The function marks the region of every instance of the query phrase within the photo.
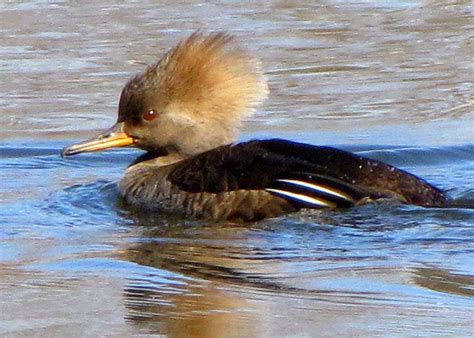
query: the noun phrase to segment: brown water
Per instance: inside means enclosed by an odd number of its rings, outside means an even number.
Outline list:
[[[471,336],[474,329],[474,210],[474,166],[473,63],[474,7],[470,1],[366,1],[361,3],[332,0],[318,3],[299,1],[200,3],[115,3],[11,2],[0,4],[0,336],[113,336],[150,335],[222,337],[429,335]],[[338,213],[305,212],[251,224],[214,224],[159,215],[140,215],[119,203],[114,184],[139,151],[127,150],[87,155],[65,160],[59,157],[60,148],[109,126],[114,122],[118,97],[124,83],[178,41],[197,29],[232,31],[247,48],[262,58],[272,90],[270,100],[246,125],[241,139],[276,136],[318,144],[336,145],[408,169],[446,190],[469,207],[440,210],[398,205],[370,205]]]

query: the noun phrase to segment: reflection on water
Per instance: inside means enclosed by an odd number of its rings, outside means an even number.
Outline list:
[[[452,272],[441,269],[424,267],[426,268],[417,268],[415,271],[415,275],[413,279],[417,285],[440,292],[455,294],[462,296],[474,296],[474,277],[470,275],[452,273]]]
[[[380,223],[378,230],[362,226],[358,228],[325,226],[324,218],[337,223],[337,218],[330,214],[313,213],[283,220],[270,220],[249,226],[230,224],[208,225],[188,224],[184,226],[171,220],[137,218],[134,224],[143,230],[138,243],[125,250],[123,259],[154,268],[153,273],[127,279],[124,294],[127,318],[140,328],[146,327],[148,332],[181,336],[185,335],[206,337],[271,335],[273,331],[282,336],[290,335],[302,323],[297,332],[310,335],[320,329],[333,330],[337,327],[346,332],[355,325],[366,330],[361,332],[381,333],[394,322],[406,320],[413,314],[430,314],[431,320],[424,323],[434,332],[449,334],[453,327],[448,325],[462,326],[470,322],[471,317],[466,310],[473,304],[469,299],[474,280],[467,275],[460,275],[441,268],[428,268],[421,262],[427,258],[433,260],[434,252],[418,255],[419,263],[412,268],[406,265],[406,256],[415,257],[417,244],[399,245],[404,236],[397,233],[406,231],[419,232],[418,225],[395,224],[385,227]],[[402,324],[392,328],[393,332],[408,333],[409,329]],[[448,306],[444,301],[457,295],[462,297]],[[375,220],[366,214],[366,224]],[[371,318],[376,314],[380,320],[374,323]],[[436,321],[441,317],[445,320],[442,325]],[[456,321],[450,318],[456,312]],[[345,319],[350,318],[346,328]],[[372,233],[362,235],[360,231]]]
[[[206,4],[162,1],[158,3],[96,3],[10,2],[0,4],[0,263],[0,335],[87,336],[158,334],[181,337],[300,336],[434,335],[469,336],[473,328],[474,205],[472,33],[472,7],[469,1],[373,1],[363,2],[315,1]],[[114,122],[119,91],[128,78],[196,28],[234,31],[243,44],[262,58],[273,94],[260,112],[247,123],[242,139],[280,136],[313,143],[334,145],[400,166],[445,189],[457,202],[449,209],[430,209],[386,203],[369,205],[341,212],[304,212],[251,224],[209,223],[170,216],[138,214],[118,201],[115,183],[137,153],[129,150],[87,155],[66,160],[59,158],[59,148],[77,139],[83,139]]]

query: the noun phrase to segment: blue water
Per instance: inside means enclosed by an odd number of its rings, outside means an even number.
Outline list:
[[[444,328],[440,333],[465,332],[462,326],[472,321],[471,309],[474,304],[474,249],[472,245],[474,218],[473,164],[471,158],[474,146],[416,148],[410,147],[366,146],[361,149],[350,149],[398,165],[418,174],[444,188],[454,187],[450,194],[472,208],[430,209],[390,203],[378,203],[355,208],[342,212],[323,212],[307,211],[249,224],[211,223],[153,214],[145,215],[128,208],[118,198],[115,183],[137,152],[128,150],[63,159],[58,156],[62,141],[28,146],[29,142],[18,142],[1,147],[2,209],[0,216],[1,259],[4,266],[11,266],[42,281],[42,275],[86,279],[91,276],[123,280],[124,321],[135,323],[140,329],[146,322],[147,332],[160,332],[170,316],[182,322],[189,316],[202,316],[222,311],[242,320],[247,317],[240,311],[263,311],[270,316],[291,318],[305,314],[304,310],[325,311],[327,307],[343,316],[360,317],[358,308],[374,308],[381,320],[372,322],[363,332],[382,332],[395,319],[411,323],[414,318],[405,318],[404,312],[417,311],[429,316],[430,321],[441,320]],[[218,300],[208,300],[209,283],[238,295],[212,295]],[[286,308],[283,314],[257,308],[273,302]],[[227,306],[228,298],[258,303],[236,308]],[[386,308],[401,309],[387,318]],[[401,326],[395,332],[407,334],[412,331]],[[202,297],[204,304],[195,304]],[[447,176],[446,171],[459,174]]]

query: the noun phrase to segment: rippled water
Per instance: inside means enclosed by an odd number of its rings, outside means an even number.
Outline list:
[[[0,336],[81,336],[151,334],[175,336],[276,336],[433,335],[470,336],[474,325],[474,146],[472,33],[474,10],[470,1],[373,1],[360,2],[229,2],[218,4],[161,2],[157,4],[16,2],[0,3]],[[118,200],[115,183],[139,151],[125,150],[60,159],[59,149],[113,124],[119,92],[128,78],[196,28],[233,31],[243,44],[263,59],[272,91],[270,100],[246,125],[241,139],[277,136],[319,144],[334,145],[400,166],[447,190],[460,206],[454,209],[430,209],[394,204],[374,204],[339,212],[303,212],[250,224],[210,223],[160,215],[143,215],[127,208]]]

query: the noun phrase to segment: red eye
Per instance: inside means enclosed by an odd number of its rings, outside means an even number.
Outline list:
[[[146,111],[148,112],[143,113],[143,119],[145,119],[147,121],[152,121],[158,117],[159,115],[156,111],[152,109],[153,110]]]

